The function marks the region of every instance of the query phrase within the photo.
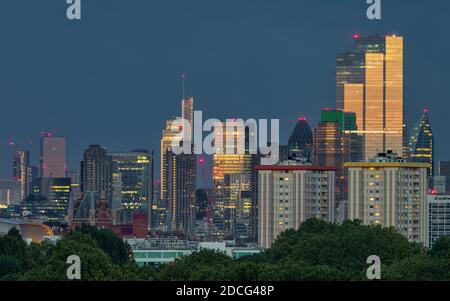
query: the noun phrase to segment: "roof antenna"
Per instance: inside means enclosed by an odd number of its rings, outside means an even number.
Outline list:
[[[182,95],[183,93],[182,97],[183,97],[182,99],[184,100],[186,96],[186,73],[183,73],[181,74],[182,78]]]

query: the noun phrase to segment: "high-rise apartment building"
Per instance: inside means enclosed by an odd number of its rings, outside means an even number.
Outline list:
[[[337,54],[336,73],[336,90],[337,108],[349,112],[356,112],[358,132],[363,135],[363,159],[367,160],[377,154],[391,150],[401,155],[403,154],[404,123],[403,110],[403,37],[392,35],[380,35],[364,37],[355,34],[355,41],[356,51]]]
[[[66,155],[66,139],[63,137],[53,137],[52,133],[48,132],[42,134],[41,138],[40,169],[40,178],[65,178],[67,170]]]
[[[294,161],[287,161],[274,166],[257,166],[258,174],[258,194],[259,202],[258,206],[259,210],[258,219],[258,244],[264,248],[269,248],[275,240],[279,234],[289,229],[296,229],[306,220],[312,218],[316,218],[331,222],[334,220],[335,168],[322,166],[302,165]]]
[[[348,168],[349,198],[349,220],[359,220],[368,225],[380,225],[384,227],[394,227],[410,241],[426,243],[426,223],[427,219],[426,206],[427,182],[427,164],[408,162],[394,153],[389,152],[372,158],[366,162],[353,162],[344,164]]]
[[[412,131],[409,143],[409,152],[408,159],[414,162],[424,163],[428,164],[428,176],[433,177],[435,172],[434,171],[434,139],[432,131],[428,114],[430,110],[424,109],[423,115],[421,119],[412,130]]]

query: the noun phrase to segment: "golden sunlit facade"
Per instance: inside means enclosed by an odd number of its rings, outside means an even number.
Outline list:
[[[363,158],[367,160],[376,155],[391,150],[403,156],[404,127],[403,104],[403,37],[395,36],[378,36],[360,37],[355,35],[356,53],[348,52],[337,56],[336,86],[337,90],[337,107],[348,112],[353,112],[357,114],[357,120],[358,132],[363,135]]]

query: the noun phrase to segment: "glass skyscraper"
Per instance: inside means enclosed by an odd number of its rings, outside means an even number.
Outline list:
[[[367,160],[377,154],[391,150],[396,153],[403,154],[403,130],[404,126],[403,107],[403,37],[392,35],[381,35],[362,37],[355,35],[355,41],[356,51],[337,54],[336,73],[336,91],[337,107],[347,112],[355,112],[358,130],[363,136],[363,159]]]
[[[421,119],[412,130],[412,131],[409,143],[409,148],[410,153],[408,157],[412,162],[427,163],[428,165],[428,174],[430,177],[434,176],[434,140],[429,118],[428,113],[428,109],[424,109],[423,115]]]

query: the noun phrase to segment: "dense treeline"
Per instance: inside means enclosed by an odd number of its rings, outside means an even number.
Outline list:
[[[129,246],[109,230],[85,226],[67,234],[55,244],[49,242],[28,245],[24,242],[16,229],[12,229],[8,234],[0,239],[0,280],[66,280],[67,256],[77,255],[81,258],[82,280],[178,280],[182,281],[199,280],[222,280],[301,281],[320,280],[327,281],[366,280],[367,258],[372,255],[380,256],[382,265],[381,274],[383,280],[450,280],[450,238],[441,238],[430,251],[418,244],[410,243],[393,229],[362,225],[358,222],[347,222],[342,225],[336,225],[313,219],[304,223],[297,231],[289,230],[280,235],[272,247],[264,253],[235,260],[222,253],[206,250],[182,258],[171,264],[163,265],[158,268],[138,268],[134,262]]]

